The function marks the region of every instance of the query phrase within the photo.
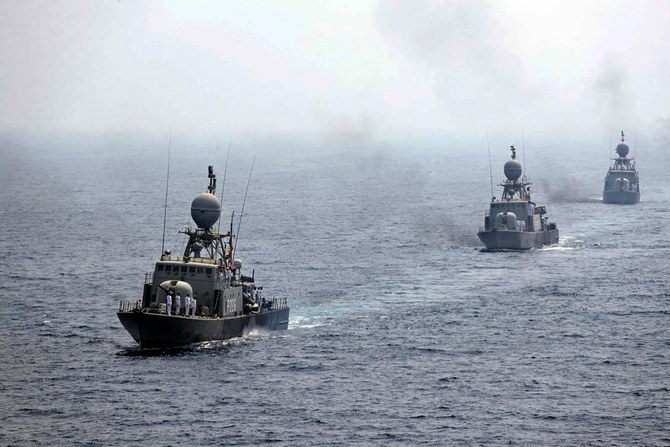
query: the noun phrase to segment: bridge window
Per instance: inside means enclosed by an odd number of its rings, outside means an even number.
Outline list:
[[[181,266],[181,272],[185,272],[183,273],[187,272],[187,267],[185,266]]]
[[[157,270],[159,271],[163,271],[164,269],[164,265],[160,264],[157,266]]]
[[[209,275],[211,275],[213,271],[212,268],[206,268],[206,273]]]
[[[204,268],[202,267],[197,267],[197,273],[202,273],[200,274],[204,273]]]
[[[189,272],[191,273],[195,273],[196,269],[195,267],[189,267]]]
[[[165,265],[165,271],[168,272],[172,271],[172,266],[170,265]]]

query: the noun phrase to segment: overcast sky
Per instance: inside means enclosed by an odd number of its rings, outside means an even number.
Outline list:
[[[661,0],[430,1],[426,0],[378,1],[353,0],[313,1],[260,1],[0,0],[0,132],[166,132],[170,130],[224,136],[232,132],[265,132],[338,134],[373,138],[386,135],[479,134],[488,130],[516,128],[536,133],[607,133],[610,128],[639,129],[650,134],[670,125],[670,1]]]

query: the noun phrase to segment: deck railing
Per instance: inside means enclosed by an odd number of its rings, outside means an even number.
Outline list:
[[[127,301],[120,301],[119,304],[119,311],[122,312],[128,312],[132,311],[136,309],[141,309],[142,305],[142,301],[140,300],[129,300],[131,301],[125,300]]]
[[[274,310],[288,308],[287,299],[287,298],[283,297],[285,298],[275,298],[266,302],[266,307],[260,310]]]
[[[142,300],[124,300],[119,302],[118,311],[121,312],[131,312],[135,310],[142,310]],[[261,312],[265,311],[289,308],[288,307],[287,298],[276,298],[266,302],[266,307],[261,309]]]

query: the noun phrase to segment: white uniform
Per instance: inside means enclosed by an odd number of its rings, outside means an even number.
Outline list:
[[[166,297],[166,313],[167,315],[171,315],[172,303],[172,296],[169,294],[167,294]]]
[[[193,298],[191,298],[191,302],[192,316],[195,316],[197,308],[197,304],[195,294]]]
[[[188,293],[185,298],[184,308],[185,310],[184,312],[185,316],[189,316],[190,313],[191,299]]]
[[[179,315],[180,314],[181,302],[181,298],[179,293],[177,293],[175,297],[175,308],[176,310],[175,315]]]

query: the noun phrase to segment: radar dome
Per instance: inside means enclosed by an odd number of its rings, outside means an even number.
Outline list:
[[[199,228],[209,229],[217,222],[220,216],[221,206],[219,199],[215,195],[208,193],[200,193],[193,199],[191,207],[191,215],[194,221]]]
[[[617,153],[620,157],[626,157],[626,156],[629,152],[629,146],[625,143],[619,143],[615,149]]]
[[[518,179],[522,174],[522,166],[520,162],[516,159],[512,159],[507,161],[504,166],[504,174],[508,179],[513,181]]]

